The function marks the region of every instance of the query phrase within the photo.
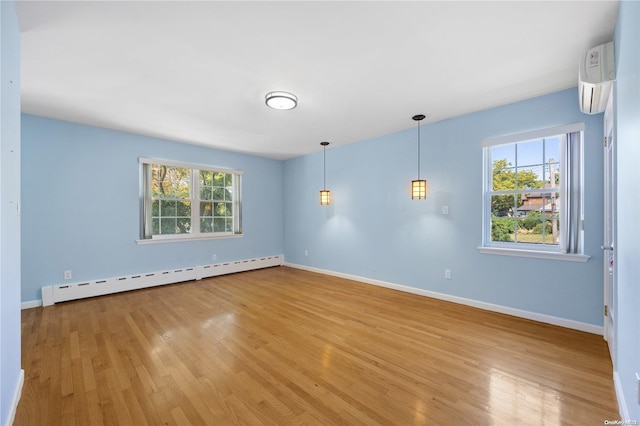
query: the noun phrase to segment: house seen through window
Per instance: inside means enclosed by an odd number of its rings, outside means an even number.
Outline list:
[[[581,127],[554,129],[484,141],[485,175],[483,245],[487,247],[514,248],[521,250],[546,251],[577,254],[582,252],[582,136]]]
[[[509,242],[558,245],[559,241],[559,185],[560,181],[559,158],[559,150],[560,136],[532,141],[491,147],[492,169],[491,220],[491,241],[505,241]]]

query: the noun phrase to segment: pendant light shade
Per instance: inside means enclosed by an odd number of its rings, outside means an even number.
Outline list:
[[[320,204],[323,205],[329,205],[331,200],[330,198],[330,191],[328,190],[321,190],[320,193]]]
[[[320,191],[320,205],[329,205],[331,201],[331,196],[330,191],[326,189],[326,147],[330,143],[325,141],[320,143],[323,147],[323,190]]]
[[[412,182],[411,195],[412,199],[425,199],[428,191],[428,184],[426,180],[413,180]]]
[[[428,184],[426,180],[420,178],[420,121],[424,119],[426,115],[419,114],[412,117],[412,118],[417,124],[418,129],[417,150],[418,173],[418,177],[416,180],[412,180],[411,193],[411,199],[426,199],[427,194],[428,190]]]

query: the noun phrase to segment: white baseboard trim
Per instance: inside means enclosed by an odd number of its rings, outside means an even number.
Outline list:
[[[285,266],[338,277],[392,289],[438,299],[482,309],[514,316],[559,326],[600,335],[604,335],[604,327],[558,317],[508,307],[456,296],[412,287],[369,278],[342,273],[308,266],[285,262]]]
[[[42,306],[50,306],[56,303],[139,289],[200,279],[226,274],[282,265],[284,261],[284,255],[276,255],[258,258],[233,261],[210,265],[202,265],[176,269],[93,280],[42,287]],[[24,302],[30,306],[34,302]]]
[[[25,374],[23,369],[21,369],[19,374],[18,381],[15,388],[11,405],[10,410],[6,419],[6,425],[9,426],[13,424],[16,415],[17,407],[21,397]]]
[[[39,307],[43,306],[42,305],[42,300],[34,300],[32,301],[22,302],[21,305],[21,310],[29,309]]]
[[[624,396],[622,385],[618,371],[614,371],[613,378],[614,386],[619,407],[619,413],[621,417],[622,422],[630,422],[630,417]]]

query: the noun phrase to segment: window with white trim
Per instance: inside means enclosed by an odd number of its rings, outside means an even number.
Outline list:
[[[582,254],[583,192],[583,151],[582,146],[584,124],[572,125],[483,140],[484,161],[483,210],[483,247],[536,252],[552,252],[564,254]]]
[[[242,234],[240,188],[242,171],[160,160],[140,158],[141,170],[141,240],[157,240],[226,237]]]

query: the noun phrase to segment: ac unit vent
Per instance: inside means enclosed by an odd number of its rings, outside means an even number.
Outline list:
[[[613,42],[610,42],[590,49],[580,58],[579,73],[579,103],[581,111],[588,114],[595,114],[603,112],[606,108],[607,103],[615,77],[614,54],[614,47]]]

